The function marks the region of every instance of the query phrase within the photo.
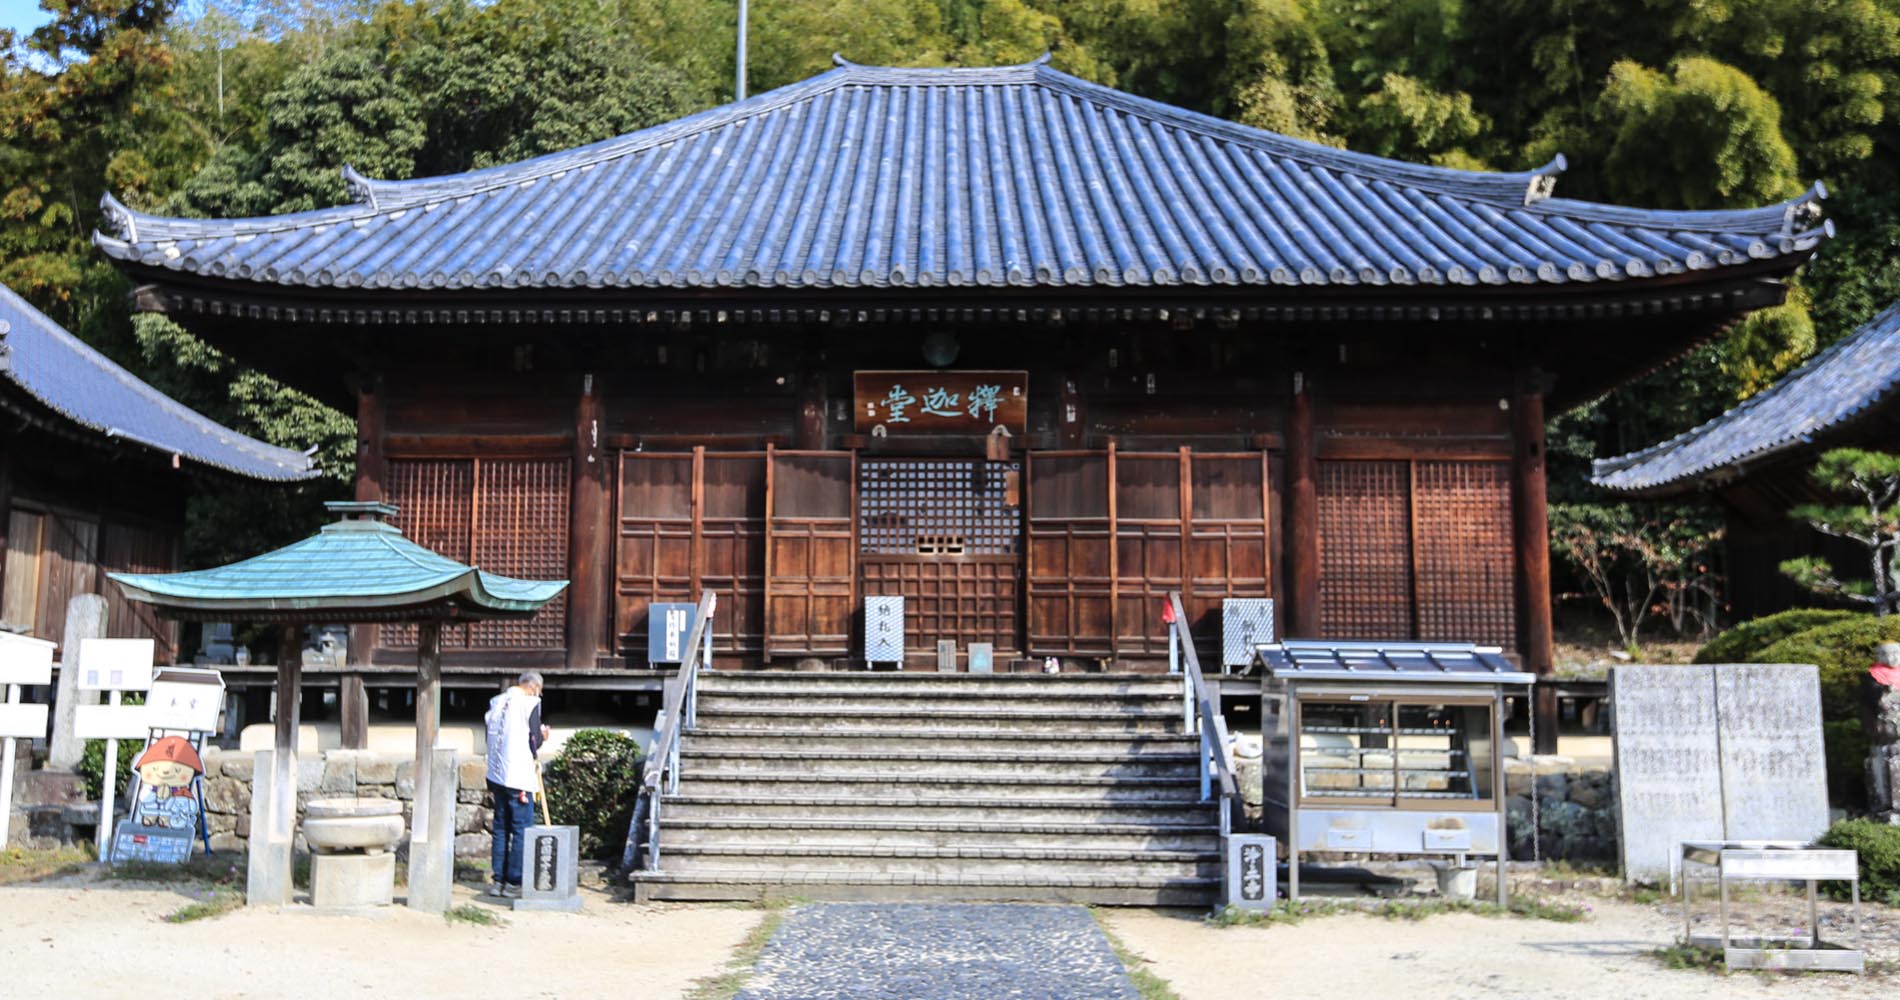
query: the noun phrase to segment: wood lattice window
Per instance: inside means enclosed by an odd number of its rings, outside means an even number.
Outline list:
[[[1516,640],[1514,545],[1512,535],[1510,467],[1507,463],[1424,461],[1416,463],[1413,500],[1416,520],[1418,637],[1430,640],[1477,640],[1513,648]]]
[[[1317,491],[1320,550],[1320,628],[1326,637],[1360,639],[1413,638],[1411,532],[1409,502],[1409,464],[1401,461],[1341,461],[1319,463]]]
[[[1318,508],[1320,547],[1320,626],[1324,636],[1345,639],[1414,639],[1479,642],[1512,648],[1516,641],[1515,572],[1509,464],[1500,462],[1448,461],[1327,461],[1319,463]]]
[[[859,498],[859,552],[865,556],[958,555],[978,556],[1015,555],[1020,547],[1020,513],[1009,501],[1008,478],[1020,468],[1019,464],[962,459],[865,459],[860,463]]]
[[[442,555],[494,573],[529,579],[561,579],[567,576],[569,460],[561,459],[443,459],[391,460],[388,464],[387,498],[400,509],[395,523],[411,540]],[[443,628],[442,643],[445,648],[519,649],[561,648],[565,643],[565,592],[528,620]],[[395,648],[414,647],[417,638],[414,626],[384,626],[380,645]]]

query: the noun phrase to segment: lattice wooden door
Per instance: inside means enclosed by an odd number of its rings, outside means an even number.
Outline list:
[[[1022,541],[1019,463],[949,458],[910,459],[878,458],[860,461],[858,519],[860,571],[866,596],[905,596],[907,650],[920,656],[933,655],[938,641],[953,640],[962,651],[972,642],[992,642],[999,657],[1020,653],[1019,620]]]

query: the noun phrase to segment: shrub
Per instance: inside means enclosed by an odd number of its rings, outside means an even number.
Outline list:
[[[1819,669],[1824,717],[1833,720],[1859,719],[1860,715],[1861,678],[1873,661],[1873,649],[1877,643],[1900,641],[1900,617],[1877,618],[1858,614],[1852,618],[1808,629],[1777,641],[1750,658],[1749,662],[1766,663],[1815,664]]]
[[[1849,810],[1865,810],[1868,798],[1866,760],[1871,750],[1871,743],[1859,718],[1823,721],[1824,752],[1829,790],[1829,800],[1832,805]]]
[[[582,856],[617,861],[622,851],[639,792],[642,775],[639,743],[630,737],[602,729],[584,729],[571,735],[560,752],[545,768],[544,777],[550,813],[557,824],[578,826]]]
[[[1822,846],[1855,850],[1858,854],[1862,896],[1900,906],[1900,827],[1864,819],[1836,822],[1818,841]]]
[[[1863,613],[1843,610],[1800,608],[1785,611],[1741,623],[1719,634],[1697,652],[1693,661],[1700,664],[1749,662],[1756,654],[1785,638],[1818,627],[1850,619],[1869,617]]]
[[[97,801],[102,798],[105,748],[105,740],[89,740],[86,744],[77,770],[84,780],[86,793],[90,800]],[[136,740],[120,740],[117,747],[118,755],[116,774],[116,795],[122,798],[117,804],[123,808],[122,797],[132,774],[132,765],[143,749],[142,743]]]

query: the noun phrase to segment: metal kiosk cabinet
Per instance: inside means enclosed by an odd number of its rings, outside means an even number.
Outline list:
[[[1507,856],[1502,724],[1507,694],[1524,690],[1533,679],[1505,659],[1500,648],[1458,643],[1301,641],[1257,645],[1256,660],[1263,669],[1263,770],[1265,827],[1288,847],[1288,899],[1299,898],[1299,857],[1308,852],[1409,855],[1463,860],[1470,855],[1495,857],[1498,865],[1498,903],[1505,903]]]

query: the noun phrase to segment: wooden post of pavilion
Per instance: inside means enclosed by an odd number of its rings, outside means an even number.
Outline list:
[[[416,689],[416,743],[407,905],[413,909],[438,913],[447,909],[452,897],[454,855],[453,842],[453,791],[448,792],[449,817],[437,816],[444,790],[435,786],[441,780],[456,781],[453,768],[446,776],[436,773],[435,758],[441,718],[441,621],[427,619],[418,624]]]

